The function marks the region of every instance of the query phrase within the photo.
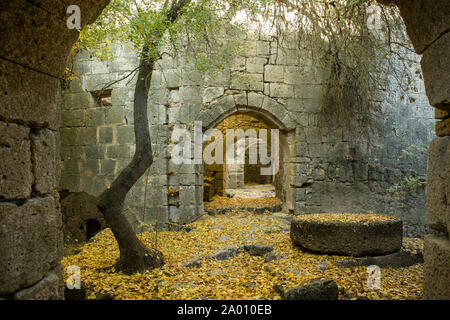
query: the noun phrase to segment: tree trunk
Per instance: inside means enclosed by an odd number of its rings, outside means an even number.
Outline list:
[[[163,265],[162,253],[146,247],[137,237],[131,225],[123,214],[123,207],[125,198],[128,192],[137,181],[153,163],[153,155],[151,145],[151,140],[147,115],[147,108],[148,92],[154,64],[153,60],[148,63],[143,57],[140,62],[140,66],[137,79],[134,102],[134,126],[136,145],[136,150],[132,160],[113,182],[110,187],[99,196],[98,207],[103,214],[108,225],[111,229],[118,243],[120,251],[120,259],[116,267],[127,273],[140,272],[157,268]]]
[[[114,235],[118,243],[120,252],[120,258],[116,267],[124,272],[129,274],[137,272],[142,272],[160,267],[164,264],[162,253],[156,250],[146,247],[137,237],[131,225],[123,213],[123,207],[126,195],[137,181],[153,163],[153,157],[147,112],[148,94],[155,61],[147,58],[148,47],[144,47],[140,62],[135,92],[134,103],[134,128],[136,144],[136,150],[132,160],[113,182],[110,187],[101,194],[98,200],[98,208],[102,212],[107,223]],[[188,0],[173,0],[171,7],[167,14],[169,22],[174,23],[178,17],[182,14],[182,8],[191,2]],[[163,34],[157,34],[156,38],[161,37]]]

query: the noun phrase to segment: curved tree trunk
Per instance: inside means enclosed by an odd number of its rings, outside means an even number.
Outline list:
[[[155,61],[147,58],[148,47],[144,47],[141,58],[135,91],[134,104],[134,128],[136,144],[136,150],[132,160],[112,183],[109,189],[105,190],[100,196],[98,200],[98,208],[102,212],[107,223],[114,235],[118,243],[120,252],[120,259],[116,266],[119,269],[129,274],[136,272],[142,272],[160,267],[164,264],[162,253],[147,247],[138,239],[131,225],[123,213],[123,208],[125,197],[129,191],[137,181],[153,163],[153,157],[147,112],[148,94]],[[174,23],[178,17],[182,14],[182,8],[188,4],[191,0],[173,0],[170,9],[167,13],[168,22]],[[158,38],[163,35],[157,35]]]
[[[147,248],[137,237],[131,225],[123,214],[123,206],[126,195],[137,181],[153,163],[153,155],[151,145],[151,140],[147,115],[147,108],[148,92],[153,69],[153,61],[149,62],[141,58],[136,86],[134,102],[134,126],[136,145],[136,150],[132,160],[113,182],[110,187],[100,195],[98,203],[98,209],[102,212],[118,243],[120,251],[120,258],[117,267],[127,273],[140,272],[162,266],[163,264],[162,254],[160,252]]]

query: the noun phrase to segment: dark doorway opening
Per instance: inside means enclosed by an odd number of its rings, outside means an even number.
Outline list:
[[[86,223],[86,236],[87,240],[89,240],[99,232],[101,231],[102,227],[100,223],[95,219],[88,219]]]

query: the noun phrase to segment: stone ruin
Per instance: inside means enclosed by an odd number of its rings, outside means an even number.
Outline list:
[[[57,163],[59,159],[59,135],[61,107],[59,81],[65,69],[68,52],[79,35],[77,30],[68,30],[61,18],[69,4],[65,1],[14,1],[2,2],[0,19],[5,32],[0,39],[0,87],[0,177],[0,281],[0,297],[11,299],[63,299],[62,269],[59,262],[62,257],[62,220],[55,189],[58,185],[60,169]],[[395,4],[399,9],[416,53],[421,55],[421,65],[428,101],[435,109],[436,135],[429,147],[426,209],[427,225],[443,234],[439,236],[429,236],[425,237],[424,260],[424,299],[450,299],[449,276],[450,247],[449,234],[450,138],[449,50],[450,38],[449,27],[450,5],[447,0],[418,0],[413,2],[406,0],[379,0],[380,4]],[[83,149],[84,153],[74,152],[86,169],[88,159],[93,160],[89,167],[106,172],[109,163],[116,173],[117,160],[100,162],[108,150],[105,144],[111,144],[108,152],[120,154],[119,141],[110,142],[115,131],[121,130],[121,138],[129,128],[124,128],[127,122],[120,110],[114,109],[97,116],[90,94],[84,90],[98,90],[91,87],[78,87],[75,83],[68,93],[77,94],[86,102],[79,112],[80,116],[88,115],[87,120],[97,117],[96,126],[88,126],[76,132],[84,136],[74,144],[63,143],[63,155],[70,154],[70,146]],[[83,13],[82,25],[93,22],[107,4],[107,0],[94,1],[80,0],[78,3]],[[81,178],[79,165],[66,163],[60,188],[69,184],[67,176],[71,175],[78,190],[87,189],[92,177]],[[398,124],[409,129],[417,123],[413,107],[404,112],[397,111]],[[70,117],[67,113],[78,109],[79,103],[70,104],[70,96],[66,93],[64,129]],[[105,140],[98,149],[87,147],[101,137]],[[314,187],[306,181],[298,190]],[[118,86],[110,95],[120,97]],[[128,100],[117,104],[121,106],[130,105]],[[92,74],[92,65],[84,71]],[[402,138],[391,134],[393,141]],[[87,65],[91,64],[88,57],[84,57]],[[97,128],[102,121],[106,128]],[[121,89],[125,97],[128,89]],[[379,172],[379,177],[385,176],[385,172]]]
[[[388,200],[388,188],[409,176],[423,175],[426,171],[426,153],[411,161],[399,160],[403,151],[414,145],[428,145],[434,135],[431,129],[433,109],[429,105],[422,80],[418,77],[413,85],[417,90],[404,96],[393,81],[377,103],[378,109],[373,112],[373,120],[380,125],[373,127],[369,138],[345,125],[339,125],[322,119],[320,115],[321,91],[325,75],[293,43],[262,34],[248,34],[241,37],[243,53],[232,61],[227,69],[213,76],[196,71],[188,55],[181,51],[176,57],[166,52],[156,66],[152,79],[148,105],[153,149],[155,161],[147,174],[131,189],[126,201],[126,215],[135,227],[142,221],[164,227],[170,223],[183,224],[193,221],[203,214],[203,201],[208,200],[215,194],[224,194],[225,188],[241,188],[246,183],[272,183],[285,211],[297,214],[321,212],[375,212],[398,216],[404,220],[406,230],[416,234],[424,229],[425,196],[423,187],[411,192],[398,203]],[[137,66],[138,59],[126,44],[114,44],[113,48],[116,58],[112,63],[101,62],[82,51],[74,61],[75,79],[63,94],[61,134],[61,178],[60,189],[69,192],[83,192],[97,197],[130,161],[134,151],[133,104],[135,79],[126,79],[115,83],[107,90],[102,90],[106,84],[121,79]],[[278,173],[273,177],[262,177],[256,173],[261,167],[223,165],[189,164],[175,165],[171,158],[172,134],[175,129],[188,127],[196,121],[201,121],[203,132],[216,127],[223,132],[230,128],[280,130],[280,164]],[[412,72],[420,72],[417,55],[411,54],[410,58],[418,62],[410,67]]]
[[[86,242],[92,238],[96,234],[100,231],[105,228],[106,224],[102,214],[97,207],[97,198],[82,192],[80,193],[75,193],[67,194],[61,193],[60,197],[63,226],[63,234],[66,241],[70,243],[72,241]]]

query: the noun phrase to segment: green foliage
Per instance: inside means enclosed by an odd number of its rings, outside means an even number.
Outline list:
[[[141,232],[149,232],[149,233],[153,232],[155,228],[154,227],[155,221],[153,224],[149,223],[146,223],[142,221],[139,221],[138,227],[141,229]]]
[[[409,176],[400,181],[399,183],[392,186],[387,190],[389,193],[398,199],[409,191],[411,191],[426,185],[426,176],[424,175],[420,175],[418,176]]]
[[[394,197],[398,200],[409,192],[426,185],[426,174],[424,175],[419,175],[415,176],[411,175],[403,179],[398,183],[394,185],[387,189],[388,194],[392,197]],[[422,157],[427,156],[427,148],[423,145],[419,145],[413,144],[402,150],[401,154],[398,158],[398,160],[417,162],[421,156]]]
[[[65,236],[63,245],[64,251],[64,256],[66,256],[73,255],[75,251],[81,248],[82,247],[82,243],[80,243],[78,239],[74,238],[73,235],[69,232],[67,232],[66,236]]]
[[[427,150],[426,146],[422,145],[416,145],[415,144],[408,146],[406,149],[402,150],[402,154],[399,156],[399,160],[406,160],[415,159],[419,156],[426,155]]]
[[[239,48],[235,39],[227,40],[217,35],[224,34],[223,30],[242,27],[230,24],[231,17],[226,17],[231,5],[226,1],[211,1],[203,0],[189,1],[182,9],[182,14],[180,18],[170,22],[170,9],[172,1],[155,0],[151,1],[113,0],[104,10],[95,23],[85,27],[80,34],[80,41],[83,47],[91,52],[94,56],[103,61],[115,59],[110,50],[110,44],[114,42],[127,43],[131,45],[139,56],[156,62],[161,57],[163,52],[175,55],[182,46],[190,55],[196,69],[202,72],[222,70],[232,55],[239,53]],[[250,8],[253,13],[257,11],[256,1],[249,3],[243,1],[230,1],[232,7],[240,6]]]
[[[68,246],[73,244],[77,244],[78,243],[78,239],[74,238],[72,234],[69,232],[67,232],[67,233],[64,240],[64,246]]]

